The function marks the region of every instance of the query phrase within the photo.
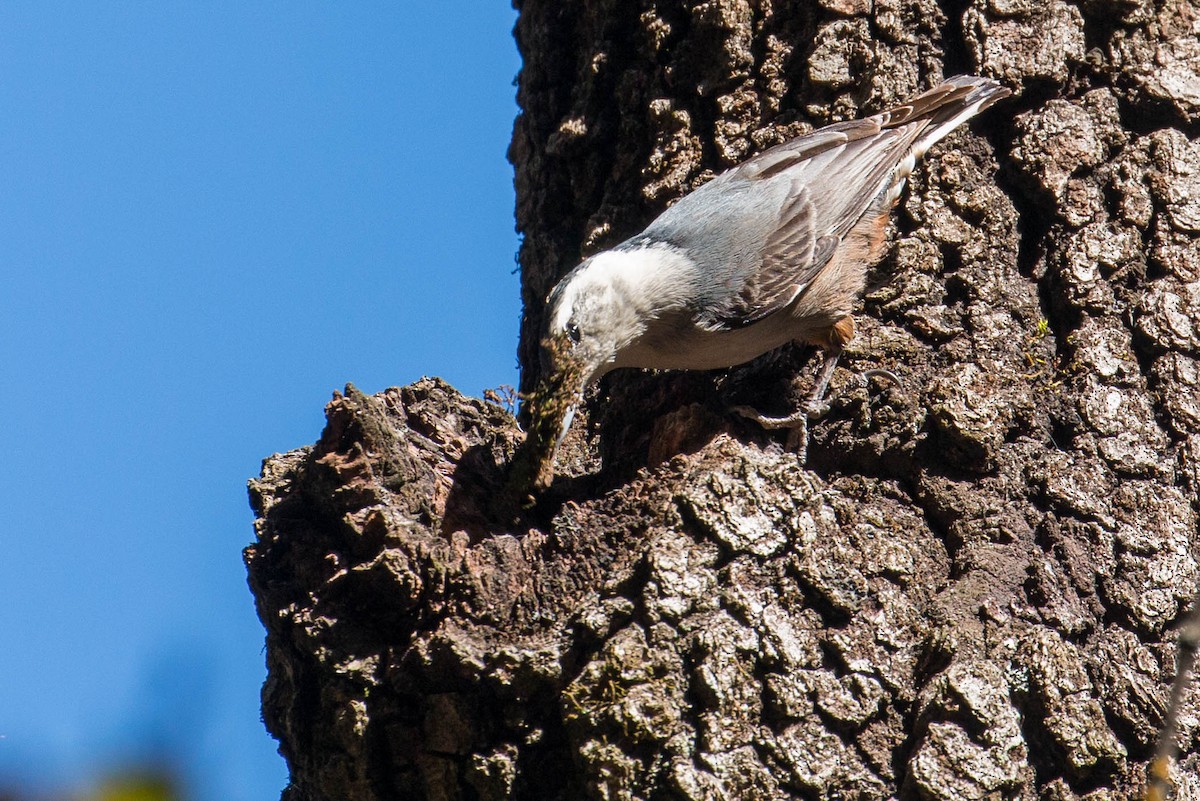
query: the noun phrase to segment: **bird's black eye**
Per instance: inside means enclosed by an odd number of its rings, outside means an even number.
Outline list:
[[[567,323],[566,330],[568,336],[572,342],[577,343],[580,341],[581,336],[579,326],[574,322],[572,321]]]

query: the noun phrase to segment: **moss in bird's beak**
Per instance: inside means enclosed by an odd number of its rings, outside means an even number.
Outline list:
[[[540,491],[548,487],[553,478],[555,452],[569,422],[569,416],[579,400],[584,380],[584,364],[574,354],[573,344],[565,333],[543,340],[542,346],[552,367],[541,379],[528,397],[529,421],[525,439],[515,455],[509,469],[508,485],[512,491],[523,493]]]

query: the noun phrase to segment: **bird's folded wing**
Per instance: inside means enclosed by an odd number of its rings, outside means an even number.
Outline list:
[[[823,134],[819,148],[797,140],[766,152],[738,167],[730,179],[788,181],[789,188],[775,221],[763,241],[756,268],[745,273],[744,282],[723,306],[711,308],[699,324],[710,330],[726,330],[749,325],[790,305],[829,263],[843,239],[877,197],[887,189],[892,173],[904,158],[923,125],[881,129],[876,117],[839,126],[840,143]]]
[[[907,176],[916,158],[956,125],[1009,93],[993,81],[971,76],[956,76],[906,103],[871,117],[834,124],[773,147],[714,179],[724,185],[789,182],[775,223],[764,232],[760,254],[748,254],[731,283],[725,302],[705,308],[696,323],[711,330],[738,328],[755,322],[791,304],[833,259],[839,245],[877,198]]]

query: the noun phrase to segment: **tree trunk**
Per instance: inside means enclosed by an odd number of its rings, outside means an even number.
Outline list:
[[[542,299],[577,259],[635,233],[666,205],[720,170],[808,128],[877,111],[960,71],[997,77],[1016,94],[931,151],[895,216],[892,249],[866,299],[845,365],[895,371],[901,384],[864,390],[838,372],[834,409],[814,427],[807,466],[781,448],[782,439],[728,413],[731,401],[781,413],[812,379],[809,354],[796,349],[721,374],[612,374],[590,401],[592,440],[577,422],[553,487],[515,523],[489,514],[520,432],[507,412],[431,379],[369,398],[351,389],[328,405],[328,426],[316,446],[269,459],[251,488],[259,535],[245,556],[268,643],[263,715],[291,768],[288,801],[392,799],[1122,799],[1136,796],[1161,723],[1176,652],[1172,629],[1197,587],[1197,492],[1200,482],[1200,8],[1195,0],[819,0],[523,0],[516,32],[524,60],[513,144],[523,276],[522,387],[533,386]],[[1184,696],[1177,798],[1200,799],[1200,691]]]

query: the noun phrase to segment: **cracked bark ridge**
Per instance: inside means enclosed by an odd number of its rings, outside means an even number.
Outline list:
[[[613,374],[589,404],[597,441],[576,425],[549,493],[513,523],[488,519],[520,434],[507,413],[431,379],[369,398],[351,389],[329,404],[327,429],[314,447],[270,458],[252,488],[258,539],[246,552],[251,586],[268,634],[264,717],[292,768],[286,799],[1087,799],[1131,799],[1143,784],[1175,667],[1174,629],[1197,586],[1197,498],[1200,486],[1200,58],[1200,9],[1194,1],[877,0],[646,2],[523,0],[516,34],[525,59],[514,142],[525,310],[520,354],[530,386],[542,298],[578,257],[633,234],[667,203],[748,154],[815,125],[876,110],[958,71],[1001,78],[1016,95],[932,151],[896,216],[894,246],[866,300],[847,366],[892,369],[900,386],[845,389],[812,434],[809,467],[800,466],[771,436],[728,415],[729,402],[783,407],[804,354],[784,352],[723,374]],[[1180,716],[1177,798],[1200,799],[1200,692],[1190,688]]]

